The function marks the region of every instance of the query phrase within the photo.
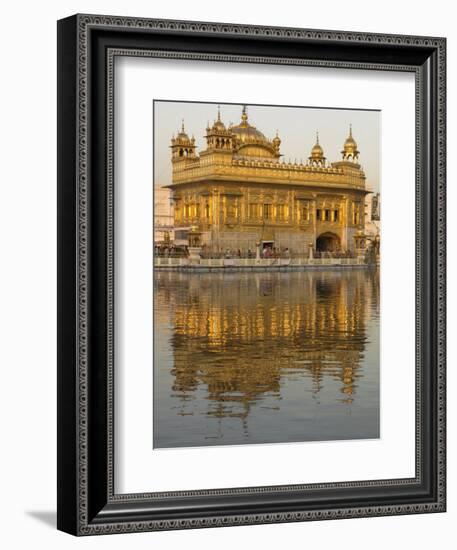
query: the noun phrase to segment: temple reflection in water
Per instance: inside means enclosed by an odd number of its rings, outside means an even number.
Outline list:
[[[155,293],[154,320],[154,447],[166,447],[373,438],[379,437],[379,286],[378,271],[365,270],[323,271],[210,273],[156,272],[154,276]]]

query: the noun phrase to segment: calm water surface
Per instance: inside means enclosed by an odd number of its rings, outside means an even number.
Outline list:
[[[370,438],[379,438],[379,272],[366,270],[322,271],[295,272],[185,273],[155,271],[154,279],[154,447],[172,447]]]

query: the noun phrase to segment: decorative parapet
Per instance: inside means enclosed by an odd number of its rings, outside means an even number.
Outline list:
[[[220,163],[203,164],[198,161],[187,161],[182,168],[175,166],[173,172],[173,186],[179,184],[200,182],[206,180],[233,180],[251,182],[283,184],[301,184],[325,186],[346,186],[365,190],[365,175],[363,171],[349,166],[336,167],[332,166],[311,166],[306,164],[287,162],[279,162],[259,160],[251,160],[233,159],[230,164]]]

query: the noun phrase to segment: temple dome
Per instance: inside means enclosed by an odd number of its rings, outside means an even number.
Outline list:
[[[227,130],[224,124],[221,120],[218,120],[214,122],[212,129],[213,131],[217,131],[219,132]]]
[[[224,123],[222,122],[220,114],[220,106],[218,106],[218,115],[217,120],[215,120],[212,127],[212,131],[215,132],[224,132],[226,131],[226,127]]]
[[[341,152],[343,156],[343,159],[348,160],[357,160],[359,153],[357,144],[352,135],[352,125],[350,125],[350,131],[348,136],[344,143],[343,149]]]
[[[316,143],[313,147],[311,151],[311,158],[315,159],[319,159],[323,158],[324,154],[323,150],[319,143]]]
[[[355,140],[354,140],[352,136],[349,136],[345,141],[344,146],[344,150],[347,151],[355,151],[357,148],[357,144]]]
[[[254,126],[250,125],[248,121],[248,116],[246,111],[246,107],[243,107],[241,121],[238,125],[230,126],[229,130],[235,138],[235,142],[239,150],[242,149],[241,154],[252,156],[261,156],[276,157],[275,144],[271,141],[259,130]]]
[[[241,124],[231,127],[230,129],[235,136],[239,138],[242,143],[263,142],[269,145],[269,142],[265,135],[254,127],[249,125],[245,126]]]
[[[181,131],[179,132],[174,140],[176,144],[185,144],[190,143],[190,139],[188,135],[185,131],[184,125],[184,121],[182,121]]]
[[[324,165],[325,163],[325,158],[323,149],[319,142],[319,136],[317,132],[316,133],[316,142],[311,151],[311,153],[309,157],[309,163],[312,164]]]

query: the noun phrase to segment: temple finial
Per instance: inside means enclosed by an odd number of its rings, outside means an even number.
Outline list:
[[[351,138],[352,136],[352,123],[350,123],[350,131],[349,134]]]
[[[182,120],[182,124],[181,131],[183,132],[185,131],[184,124],[184,117]]]
[[[246,124],[247,122],[248,117],[247,112],[247,106],[245,105],[243,105],[242,114],[242,122]]]
[[[316,131],[316,144],[319,144],[319,133],[320,132]]]
[[[220,122],[221,121],[220,114],[220,105],[218,105],[218,116],[217,120]]]

